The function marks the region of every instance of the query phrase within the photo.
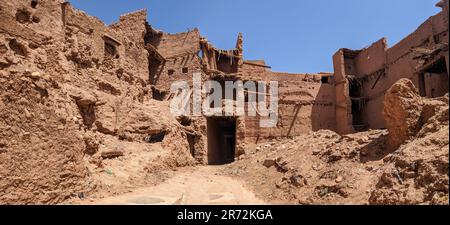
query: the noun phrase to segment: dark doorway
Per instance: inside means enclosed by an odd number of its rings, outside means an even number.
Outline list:
[[[236,118],[219,117],[221,118],[207,118],[207,127],[208,149],[208,164],[213,165],[220,165],[230,163],[234,161],[235,154],[236,136]]]
[[[361,91],[362,87],[362,83],[357,79],[349,79],[349,94],[351,99],[352,107],[352,117],[353,119],[352,124],[355,131],[360,132],[365,131],[368,129],[368,125],[364,117],[364,110],[367,102],[366,98],[362,96]]]
[[[355,131],[360,132],[366,131],[368,130],[368,126],[365,122],[365,119],[363,115],[363,111],[366,103],[366,99],[362,98],[352,98],[352,111],[353,123],[353,127]]]
[[[423,97],[433,98],[440,97],[444,95],[449,92],[449,82],[448,71],[446,65],[445,58],[441,58],[428,66],[419,74],[419,85],[420,95]]]

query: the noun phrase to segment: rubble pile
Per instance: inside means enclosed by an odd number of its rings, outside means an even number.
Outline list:
[[[449,122],[448,118],[449,102],[448,94],[442,98],[426,99],[419,96],[416,89],[409,80],[399,80],[386,95],[385,116],[389,130],[376,130],[341,136],[331,131],[322,130],[290,139],[282,139],[272,142],[255,145],[249,144],[247,148],[248,156],[242,158],[233,165],[228,166],[223,172],[243,180],[265,199],[272,202],[294,204],[448,204],[449,188],[448,172],[449,168]]]

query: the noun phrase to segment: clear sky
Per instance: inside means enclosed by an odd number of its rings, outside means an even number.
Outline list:
[[[387,37],[390,47],[412,32],[427,19],[441,10],[434,5],[440,0],[244,0],[102,0],[70,0],[73,6],[99,18],[107,24],[117,21],[120,15],[132,11],[144,8],[148,10],[148,20],[153,27],[171,33],[182,32],[198,27],[202,35],[208,38],[216,47],[226,49],[235,47],[236,39],[238,32],[242,32],[244,36],[244,58],[249,59],[264,59],[271,66],[274,71],[307,73],[324,72],[332,72],[332,55],[341,47],[360,49],[367,46],[383,37]]]

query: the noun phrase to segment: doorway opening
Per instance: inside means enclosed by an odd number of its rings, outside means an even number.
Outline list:
[[[349,93],[351,100],[352,106],[351,104],[352,114],[352,124],[355,131],[360,132],[365,131],[368,129],[368,125],[366,122],[364,115],[364,110],[367,103],[367,98],[364,98],[361,93],[362,85],[357,79],[349,79]]]
[[[448,67],[447,69],[445,58],[441,58],[428,66],[419,73],[419,92],[422,97],[434,98],[443,96],[449,92],[449,84]]]
[[[221,165],[231,163],[233,162],[235,157],[236,141],[236,119],[227,117],[220,117],[216,118],[207,118],[207,128],[208,150],[208,165]]]

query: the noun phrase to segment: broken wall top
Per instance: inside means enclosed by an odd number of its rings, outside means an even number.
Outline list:
[[[48,42],[50,39],[63,41],[64,37],[62,14],[61,5],[64,1],[56,0],[39,1],[37,5],[33,7],[30,1],[21,0],[17,1],[7,1],[1,0],[0,11],[0,32],[7,33],[14,37],[21,38],[32,42],[38,45],[42,45]]]
[[[356,73],[357,76],[368,75],[374,73],[387,65],[393,64],[398,60],[411,52],[413,48],[420,46],[424,46],[428,48],[435,48],[435,45],[440,43],[448,45],[448,37],[443,40],[436,40],[436,36],[447,33],[448,36],[448,17],[443,10],[441,12],[431,17],[424,22],[412,33],[393,46],[388,48],[385,37],[374,43],[369,47],[360,50],[353,50],[344,48],[339,50],[335,55],[339,55],[339,51],[347,59],[353,59]]]
[[[193,30],[186,32],[174,34],[163,33],[160,40],[158,45],[154,47],[156,47],[161,55],[162,55],[166,58],[168,58],[185,55],[186,54],[195,54],[200,51],[200,34],[197,28]]]

